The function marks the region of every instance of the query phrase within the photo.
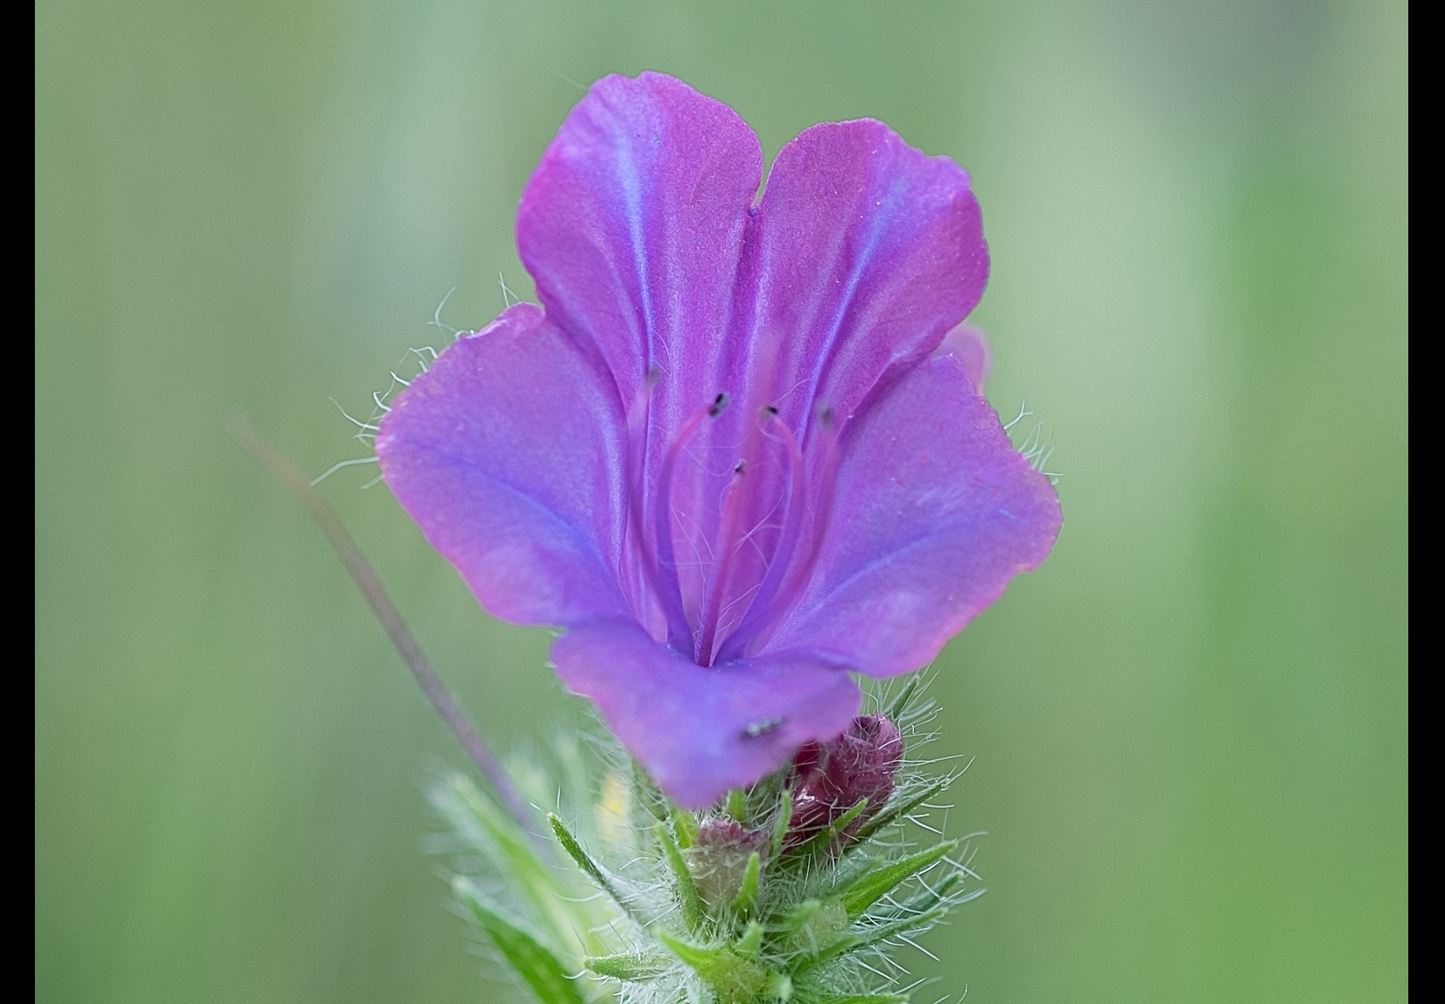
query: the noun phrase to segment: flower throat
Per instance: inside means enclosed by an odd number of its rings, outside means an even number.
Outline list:
[[[733,400],[726,392],[697,407],[680,425],[663,452],[652,500],[645,497],[642,456],[656,376],[653,371],[628,414],[629,452],[629,535],[650,596],[665,617],[668,644],[701,666],[714,666],[756,653],[777,627],[810,578],[829,519],[838,466],[837,432],[831,408],[818,408],[817,418],[821,431],[820,456],[811,496],[809,490],[808,466],[797,437],[772,404],[757,409],[754,420],[747,422],[726,482],[701,581],[688,587],[680,576],[674,541],[680,525],[702,523],[675,492],[685,458],[697,437],[728,410]],[[737,559],[743,548],[756,547],[764,529],[776,531],[762,571]],[[741,618],[728,614],[746,602]]]

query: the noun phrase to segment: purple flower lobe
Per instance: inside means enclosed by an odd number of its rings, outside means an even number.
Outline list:
[[[847,669],[884,677],[918,668],[1020,573],[1045,559],[1061,522],[1055,491],[1013,448],[981,393],[990,358],[983,335],[961,323],[980,297],[989,270],[979,211],[965,172],[946,157],[925,157],[876,120],[815,125],[779,151],[761,198],[762,160],[756,137],[732,110],[668,76],[601,79],[569,115],[525,189],[518,215],[518,243],[542,304],[512,306],[484,331],[458,339],[397,400],[378,433],[377,450],[388,486],[489,612],[515,622],[563,625],[552,656],[567,685],[595,701],[611,727],[675,799],[697,808],[781,765],[805,742],[831,740],[852,722],[860,697]]]

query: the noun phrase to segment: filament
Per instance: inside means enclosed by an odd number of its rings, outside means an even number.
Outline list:
[[[800,449],[790,429],[778,416],[777,408],[766,409],[770,424],[776,426],[787,453],[790,477],[783,528],[763,579],[738,625],[723,643],[715,661],[729,661],[742,655],[747,643],[765,623],[771,601],[783,581],[801,533],[805,508],[805,469]]]
[[[676,462],[705,418],[720,415],[727,403],[727,395],[720,393],[713,402],[698,409],[683,425],[667,451],[659,476],[659,494],[654,515],[657,552],[658,597],[667,616],[670,643],[679,651],[690,656],[694,656],[693,631],[684,611],[672,540],[671,491]]]

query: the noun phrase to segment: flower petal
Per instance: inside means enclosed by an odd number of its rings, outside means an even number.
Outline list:
[[[977,395],[984,395],[986,379],[991,372],[992,362],[990,347],[984,332],[970,324],[964,323],[957,326],[948,333],[934,352],[935,356],[953,355],[964,367]]]
[[[595,701],[610,727],[670,796],[689,808],[706,807],[730,789],[750,784],[785,762],[798,746],[811,739],[829,739],[849,726],[862,698],[845,671],[808,653],[786,652],[704,669],[656,641],[634,623],[604,619],[577,626],[555,642],[551,653],[559,674],[572,690]]]
[[[518,212],[517,235],[522,257],[551,320],[574,337],[595,343],[615,376],[624,405],[630,403],[648,372],[656,365],[661,378],[658,394],[675,407],[662,419],[674,429],[683,416],[721,391],[716,369],[731,307],[743,233],[761,178],[761,150],[755,135],[733,110],[669,76],[645,72],[636,80],[614,75],[600,79],[570,113],[528,183]]]
[[[519,623],[563,624],[599,615],[625,615],[629,609],[617,582],[624,516],[622,492],[623,419],[610,379],[530,304],[513,305],[483,332],[458,339],[394,401],[375,442],[383,475],[399,502],[417,522],[430,543],[457,567],[482,606],[496,616]]]
[[[975,391],[963,362],[948,354],[922,362],[865,408],[845,432],[834,514],[810,586],[764,651],[805,647],[872,675],[887,676],[915,669],[932,659],[950,637],[999,596],[1014,575],[1038,566],[1049,553],[1063,519],[1052,483],[1013,448],[993,409]]]
[[[757,299],[748,321],[754,372],[763,374],[787,420],[806,442],[814,407],[828,404],[840,418],[848,418],[885,373],[924,357],[977,304],[987,279],[988,258],[979,209],[966,172],[947,157],[929,157],[907,144],[882,122],[865,120],[811,126],[778,153],[759,209],[760,241],[749,246],[747,267],[757,280]]]

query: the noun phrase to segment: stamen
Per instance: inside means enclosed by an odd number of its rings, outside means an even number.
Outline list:
[[[626,414],[628,450],[627,460],[628,528],[635,544],[637,558],[647,587],[661,603],[662,590],[655,557],[652,552],[644,528],[643,500],[645,496],[643,481],[645,474],[643,467],[647,449],[646,438],[652,392],[658,381],[659,371],[654,367],[647,374]],[[646,610],[637,610],[638,617],[646,617]]]
[[[831,407],[824,405],[818,410],[818,419],[823,431],[823,469],[818,485],[817,501],[810,544],[803,560],[790,568],[792,553],[801,537],[803,508],[803,462],[795,440],[783,424],[778,423],[786,434],[785,441],[790,444],[790,459],[794,465],[794,489],[797,500],[796,508],[791,494],[786,529],[762,585],[743,620],[723,645],[718,662],[741,657],[746,649],[759,650],[779,625],[781,615],[811,579],[829,528],[840,465],[839,434]],[[799,516],[794,525],[794,508]],[[780,584],[775,584],[775,570]]]
[[[790,429],[778,416],[778,409],[769,405],[764,411],[771,425],[776,425],[786,449],[791,477],[783,526],[764,576],[740,622],[723,643],[715,661],[724,662],[740,657],[747,643],[765,623],[770,603],[783,581],[800,537],[806,505],[804,464],[800,449]]]
[[[728,490],[719,531],[719,555],[711,589],[705,606],[701,632],[697,647],[698,663],[709,667],[712,663],[712,649],[720,616],[724,592],[738,544],[735,539],[745,495],[742,489],[742,479],[747,470],[748,465],[746,457],[736,464],[733,470],[734,478]],[[747,447],[750,453],[755,447],[756,429],[749,431]]]
[[[672,539],[671,496],[673,476],[677,460],[705,418],[716,417],[726,408],[727,394],[720,393],[713,402],[698,409],[683,425],[667,451],[659,476],[659,491],[654,515],[657,550],[658,598],[667,616],[670,644],[681,653],[694,657],[693,631],[684,611]]]

